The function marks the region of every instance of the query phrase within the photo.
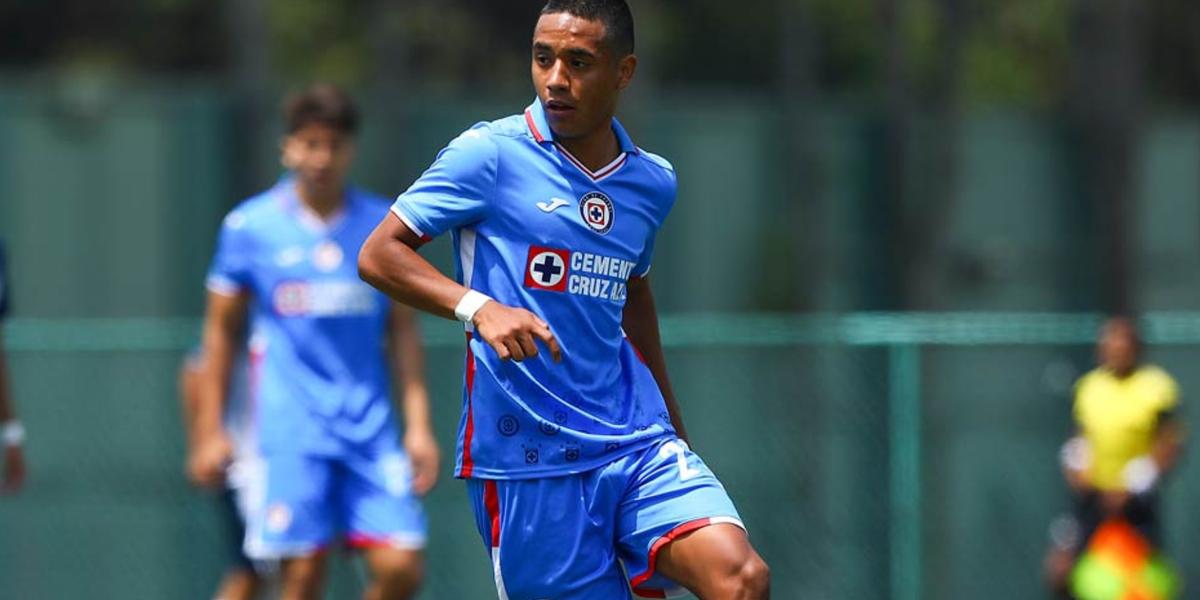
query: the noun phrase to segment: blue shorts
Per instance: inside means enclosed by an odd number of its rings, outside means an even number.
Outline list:
[[[467,480],[479,532],[492,557],[494,575],[500,598],[515,600],[618,600],[631,598],[631,590],[640,597],[665,598],[683,590],[654,571],[656,554],[667,543],[688,532],[716,523],[730,523],[745,528],[725,489],[699,457],[674,437],[664,439],[597,469],[580,474],[528,480]]]
[[[219,508],[220,520],[226,532],[229,545],[227,570],[232,571],[255,572],[254,565],[243,549],[243,542],[245,538],[245,523],[237,502],[236,490],[226,487],[219,496]]]
[[[422,549],[426,540],[426,520],[420,501],[411,491],[411,469],[406,455],[400,451],[373,456],[328,457],[297,455],[274,455],[263,457],[256,475],[259,480],[248,492],[257,495],[250,503],[245,549],[250,558],[264,560],[306,556],[322,550],[338,539],[344,539],[350,546],[360,548],[384,545],[402,549]]]

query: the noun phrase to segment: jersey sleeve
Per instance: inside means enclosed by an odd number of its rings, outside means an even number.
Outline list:
[[[641,253],[638,258],[637,263],[632,273],[632,277],[644,277],[648,275],[651,269],[656,241],[658,233],[669,215],[677,196],[677,183],[674,171],[670,164],[660,157],[650,155],[654,161],[664,166],[664,177],[661,182],[660,191],[661,196],[660,201],[661,211],[658,217],[656,228],[647,241]]]
[[[245,218],[240,212],[236,211],[227,216],[223,223],[218,237],[217,248],[206,279],[206,286],[209,291],[230,296],[249,290],[252,286],[251,260],[253,255],[252,240]]]
[[[6,258],[4,247],[0,244],[0,321],[7,317],[10,306],[10,293],[8,273]]]
[[[479,221],[485,216],[495,188],[497,173],[498,151],[486,128],[477,126],[462,134],[441,151],[433,163],[407,191],[400,195],[392,206],[392,211],[415,233],[424,238],[433,238],[447,231]]]
[[[1076,427],[1082,427],[1084,419],[1083,408],[1083,404],[1089,381],[1091,380],[1092,374],[1088,373],[1076,381],[1073,387],[1072,400],[1072,414]]]
[[[657,232],[648,239],[645,247],[640,255],[632,273],[632,277],[645,277],[649,274],[652,264],[653,254]]]
[[[1158,408],[1158,413],[1166,413],[1174,411],[1179,406],[1179,388],[1177,382],[1168,374],[1164,371],[1162,374],[1162,390],[1160,396],[1160,402]]]

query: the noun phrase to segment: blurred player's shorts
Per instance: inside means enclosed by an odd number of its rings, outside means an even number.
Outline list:
[[[260,513],[265,503],[265,488],[263,484],[263,473],[265,473],[265,464],[259,456],[238,456],[226,470],[226,492],[223,501],[230,504],[228,518],[231,522],[229,529],[235,537],[236,551],[234,562],[235,566],[251,568],[261,576],[268,576],[277,573],[279,569],[279,561],[274,559],[258,558],[251,558],[245,550],[247,526],[256,515]]]
[[[383,546],[407,550],[420,550],[425,546],[427,526],[425,515],[419,499],[411,490],[411,468],[407,455],[400,450],[381,453],[330,457],[295,454],[273,454],[242,465],[234,478],[241,487],[248,524],[245,546],[248,555],[256,559],[280,559],[305,556],[321,551],[340,539],[356,549]]]

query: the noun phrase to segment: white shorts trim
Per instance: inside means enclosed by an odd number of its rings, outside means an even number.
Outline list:
[[[498,594],[499,600],[510,600],[506,590],[501,570],[500,555],[500,548],[495,547],[491,550],[494,574],[494,579]]]

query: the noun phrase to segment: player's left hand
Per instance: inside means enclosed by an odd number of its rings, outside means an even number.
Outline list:
[[[217,488],[224,482],[225,471],[231,460],[233,453],[233,446],[224,431],[218,431],[211,434],[204,436],[196,443],[188,457],[187,470],[190,478],[194,484],[202,487]]]
[[[424,495],[431,491],[437,482],[440,456],[436,441],[432,433],[428,431],[412,430],[405,433],[404,442],[405,449],[409,457],[412,469],[412,489],[418,495]]]
[[[26,474],[23,452],[20,446],[11,446],[4,449],[3,472],[3,478],[0,482],[0,493],[10,494],[18,491],[22,486],[24,482]]]

